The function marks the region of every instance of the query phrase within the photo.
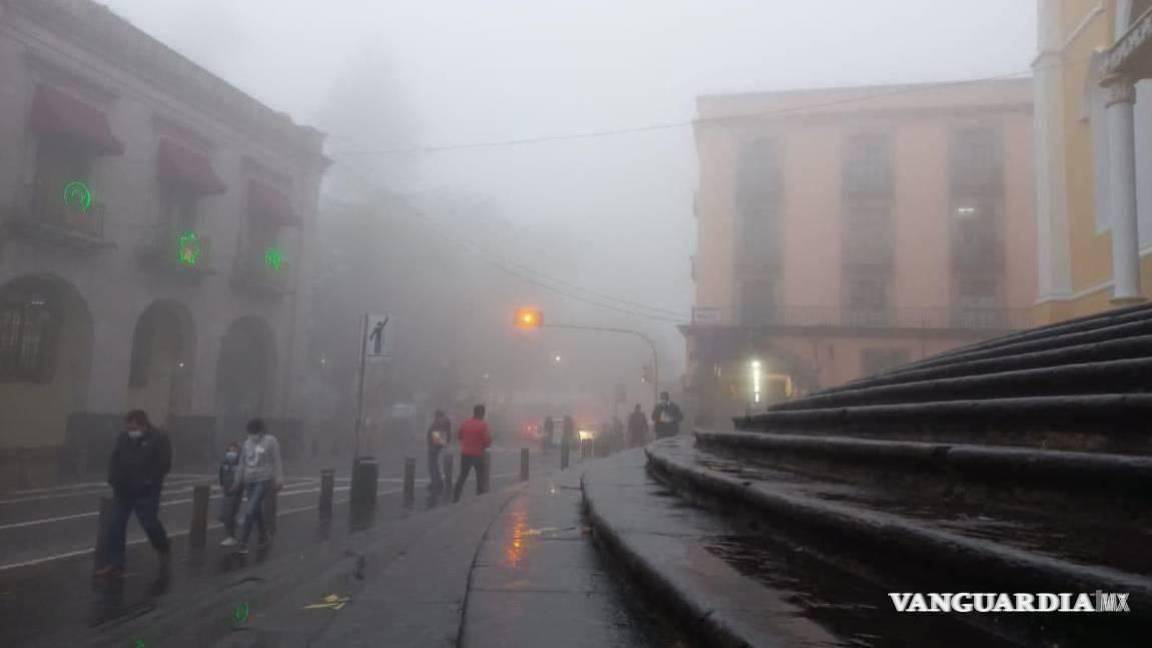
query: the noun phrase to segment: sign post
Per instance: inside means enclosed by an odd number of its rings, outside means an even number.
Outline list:
[[[389,316],[380,314],[366,314],[362,322],[360,362],[359,366],[356,416],[354,428],[354,458],[359,460],[361,435],[363,424],[363,409],[364,387],[367,359],[371,357],[378,358],[385,358],[389,355],[390,347],[390,338],[387,334],[386,328],[389,322]]]

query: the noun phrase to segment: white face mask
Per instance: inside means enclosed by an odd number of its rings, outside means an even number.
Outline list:
[[[225,456],[228,461],[234,461],[238,458],[238,454],[237,452],[229,451],[230,452],[226,452]]]
[[[128,436],[133,439],[138,439],[142,434],[142,430],[136,429],[128,429],[127,432]]]

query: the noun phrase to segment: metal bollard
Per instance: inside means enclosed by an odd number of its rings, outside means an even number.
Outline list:
[[[407,457],[404,462],[403,483],[403,502],[405,507],[410,507],[414,504],[415,496],[415,472],[416,462],[415,458]]]
[[[350,493],[351,513],[355,518],[375,509],[377,496],[378,480],[378,466],[373,458],[358,458],[354,465]]]
[[[321,482],[318,509],[320,517],[323,519],[331,518],[332,514],[333,497],[334,489],[334,469],[323,469],[321,472]]]
[[[479,464],[477,467],[477,495],[485,494],[489,491],[490,459],[490,455],[487,450],[481,455]]]
[[[452,493],[454,485],[454,457],[450,452],[445,452],[444,459],[444,464],[443,468],[445,485],[445,493]]]
[[[207,535],[207,524],[210,494],[210,485],[203,484],[194,486],[193,491],[192,514],[189,532],[189,547],[195,549],[205,548]]]
[[[530,456],[529,449],[525,447],[521,449],[520,458],[520,481],[529,481],[529,462]]]
[[[94,563],[96,568],[104,567],[107,556],[107,545],[108,527],[111,521],[113,501],[111,497],[105,496],[100,498],[99,513],[97,524],[97,530],[94,554]]]
[[[562,439],[561,444],[561,470],[568,469],[570,457],[570,442],[569,438],[566,434]]]

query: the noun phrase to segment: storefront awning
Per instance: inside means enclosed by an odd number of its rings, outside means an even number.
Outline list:
[[[268,219],[278,225],[285,226],[297,226],[301,224],[300,216],[292,209],[288,196],[280,190],[263,182],[251,180],[248,187],[248,208],[250,213],[255,216]]]
[[[207,156],[166,138],[162,138],[159,145],[157,163],[157,174],[162,181],[179,186],[198,194],[219,194],[227,192],[227,187],[215,173]]]
[[[98,155],[120,155],[124,153],[124,146],[112,133],[106,116],[101,110],[66,93],[50,86],[40,85],[37,89],[33,100],[30,118],[30,128],[40,134],[69,138],[91,149]]]

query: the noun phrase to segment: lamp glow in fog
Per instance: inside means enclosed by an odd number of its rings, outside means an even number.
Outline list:
[[[761,364],[760,360],[752,360],[750,364],[751,369],[753,392],[753,401],[758,404],[761,400],[761,387],[762,383]]]

